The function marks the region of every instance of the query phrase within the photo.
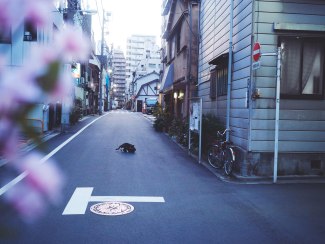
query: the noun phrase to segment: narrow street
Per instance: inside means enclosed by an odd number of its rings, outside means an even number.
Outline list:
[[[323,243],[325,236],[325,184],[248,185],[227,183],[220,180],[202,165],[200,165],[164,134],[155,132],[150,121],[140,113],[134,113],[122,110],[113,110],[102,116],[67,144],[53,156],[67,176],[67,183],[61,203],[58,207],[51,207],[46,217],[31,225],[25,225],[9,212],[5,214],[8,226],[13,229],[11,234],[1,239],[1,243],[127,243]],[[135,209],[127,214],[116,216],[108,216],[95,214],[90,210],[91,206],[109,200],[128,203]],[[48,143],[47,152],[51,151],[78,131],[72,129],[53,138]],[[121,144],[127,142],[136,146],[135,155],[114,150]],[[87,123],[96,118],[87,119]]]

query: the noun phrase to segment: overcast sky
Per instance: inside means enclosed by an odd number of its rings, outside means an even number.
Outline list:
[[[160,45],[161,25],[161,0],[93,0],[88,2],[91,9],[99,10],[100,13],[102,12],[102,2],[105,10],[111,13],[108,24],[106,23],[109,33],[106,37],[106,41],[109,45],[114,42],[114,48],[120,47],[121,50],[126,51],[126,38],[133,34],[148,35],[155,35],[157,39],[157,44]],[[100,19],[97,14],[93,16],[93,25],[96,39],[101,40],[101,30],[100,30],[102,23],[99,24],[99,19],[102,21],[100,14]]]

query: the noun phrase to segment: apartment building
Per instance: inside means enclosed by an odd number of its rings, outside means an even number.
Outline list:
[[[162,16],[163,20],[162,29],[162,45],[161,56],[163,72],[161,83],[160,91],[163,95],[163,101],[165,108],[168,108],[172,114],[176,117],[185,119],[189,113],[189,102],[191,98],[196,96],[197,85],[198,40],[198,34],[199,28],[198,24],[199,12],[199,1],[195,0],[179,1],[181,0],[164,0],[162,3]]]
[[[112,86],[113,90],[112,97],[115,101],[118,101],[119,106],[123,106],[126,98],[126,62],[123,51],[119,50],[113,50],[112,59],[112,67],[113,71],[112,76]]]
[[[133,80],[133,72],[136,71],[137,75],[143,76],[154,71],[159,72],[160,68],[160,57],[159,48],[156,44],[156,37],[149,35],[133,35],[127,39],[126,64],[126,76],[127,88]]]

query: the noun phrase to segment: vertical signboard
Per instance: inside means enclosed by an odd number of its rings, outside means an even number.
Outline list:
[[[201,162],[201,145],[202,125],[202,98],[192,98],[190,101],[190,107],[189,126],[189,142],[188,149],[190,154],[191,150],[192,142],[191,134],[194,133],[198,133],[199,135],[199,152],[198,159],[200,164]]]

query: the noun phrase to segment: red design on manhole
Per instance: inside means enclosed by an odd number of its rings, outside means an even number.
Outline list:
[[[99,203],[92,206],[90,208],[91,211],[96,214],[103,215],[111,216],[124,215],[129,213],[133,211],[134,209],[135,208],[131,205],[126,203],[120,202],[102,202],[104,203]]]

